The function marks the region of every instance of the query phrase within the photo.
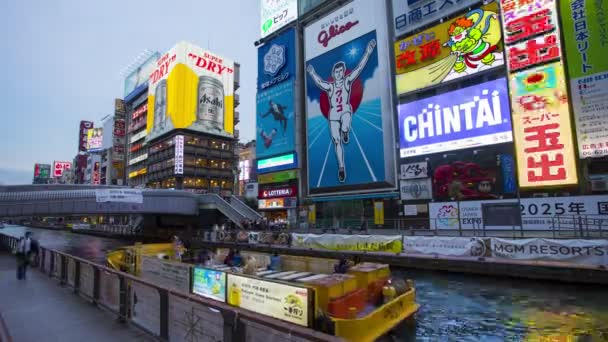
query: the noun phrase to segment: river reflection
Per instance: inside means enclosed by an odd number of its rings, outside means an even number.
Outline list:
[[[565,284],[546,281],[534,281],[510,278],[495,278],[462,274],[398,269],[393,271],[394,275],[416,280],[417,300],[421,308],[415,319],[400,326],[393,335],[382,338],[382,341],[488,341],[573,342],[608,341],[608,291],[607,287]],[[127,244],[123,241],[58,231],[28,228],[43,245],[101,263],[105,263],[105,252]],[[0,232],[22,237],[25,231],[24,227],[8,226]]]

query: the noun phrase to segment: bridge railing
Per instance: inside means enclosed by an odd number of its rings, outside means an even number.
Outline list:
[[[281,341],[340,341],[340,339],[306,328],[284,322],[246,310],[230,306],[222,302],[209,299],[154,284],[145,280],[95,263],[69,254],[41,246],[39,260],[39,270],[58,281],[59,285],[71,288],[74,292],[90,302],[111,312],[117,316],[120,322],[132,324],[165,341],[189,341],[193,340],[230,341],[264,340],[269,336]],[[15,237],[0,234],[0,246],[11,251],[16,245],[17,241]]]

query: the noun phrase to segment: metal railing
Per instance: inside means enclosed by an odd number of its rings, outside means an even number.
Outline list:
[[[249,337],[261,340],[268,336],[278,337],[282,340],[329,341],[341,341],[341,339],[306,328],[291,324],[252,312],[231,306],[227,304],[154,284],[145,280],[95,263],[69,254],[40,246],[39,270],[50,277],[58,280],[60,285],[71,288],[77,294],[96,305],[109,311],[117,316],[120,322],[132,324],[165,341],[197,340],[228,341],[246,341]],[[11,236],[0,234],[0,245],[9,251],[14,249],[18,240]]]
[[[239,227],[241,227],[241,222],[246,219],[246,216],[241,213],[232,206],[218,195],[216,194],[203,194],[198,197],[203,200],[203,204],[209,203],[207,201],[211,202],[215,204],[216,208]]]
[[[262,215],[261,215],[239,199],[235,196],[231,196],[229,199],[229,203],[242,214],[246,216],[249,220],[254,221],[260,220],[262,219]]]

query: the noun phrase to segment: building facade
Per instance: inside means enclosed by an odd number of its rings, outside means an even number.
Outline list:
[[[257,137],[258,202],[260,210],[270,212],[286,210],[288,222],[304,221],[322,226],[354,226],[367,219],[371,226],[427,227],[440,229],[477,228],[485,224],[482,206],[504,203],[520,205],[522,224],[534,227],[548,226],[547,217],[574,215],[594,222],[608,214],[608,156],[606,94],[595,91],[605,83],[608,67],[596,49],[581,51],[576,38],[599,42],[598,23],[581,15],[566,2],[547,1],[533,9],[509,0],[495,1],[425,2],[394,0],[372,2],[357,0],[342,2],[300,0],[299,17],[273,23],[270,29],[262,17],[258,56]],[[273,14],[263,7],[262,14]],[[562,62],[567,54],[568,64]]]
[[[256,142],[257,141],[253,140],[244,144],[240,143],[237,145],[238,147],[239,160],[238,165],[238,190],[237,192],[238,196],[245,196],[247,191],[247,185],[251,183],[257,183],[257,175],[255,166],[256,156]],[[257,198],[257,195],[254,197]]]

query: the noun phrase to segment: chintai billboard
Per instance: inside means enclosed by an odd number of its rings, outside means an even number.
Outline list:
[[[355,0],[304,28],[306,69],[306,94],[308,166],[309,192],[313,194],[360,191],[371,191],[390,188],[395,189],[393,110],[391,98],[392,88],[387,86],[387,77],[390,73],[389,65],[389,48],[386,21],[385,2]]]

